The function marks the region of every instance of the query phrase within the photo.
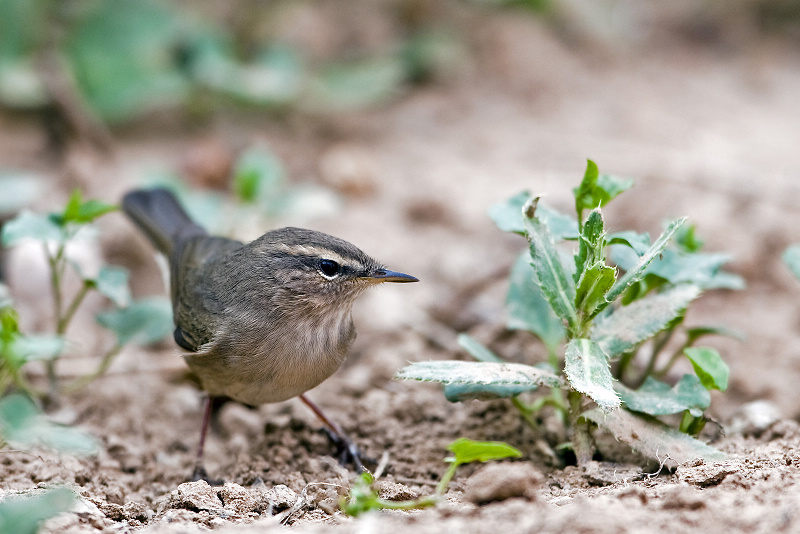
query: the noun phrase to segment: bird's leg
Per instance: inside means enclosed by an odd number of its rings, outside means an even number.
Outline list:
[[[351,440],[337,423],[328,418],[318,405],[309,399],[305,394],[301,394],[299,397],[302,402],[308,406],[323,423],[329,431],[329,436],[339,450],[338,456],[340,464],[352,464],[359,474],[366,471],[362,462],[361,454],[353,440]]]
[[[212,398],[210,395],[206,395],[204,406],[204,411],[198,447],[195,467],[192,476],[192,481],[204,480],[211,483],[204,465],[203,457],[205,440],[211,416],[212,406]]]

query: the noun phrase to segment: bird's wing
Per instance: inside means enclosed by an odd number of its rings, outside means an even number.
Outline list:
[[[219,302],[215,297],[215,284],[210,275],[214,263],[227,254],[242,247],[242,242],[220,237],[206,236],[193,237],[179,243],[175,248],[171,260],[172,294],[173,310],[175,326],[174,337],[177,344],[188,351],[195,352],[203,345],[211,341],[220,328],[221,314],[225,311],[215,304]]]

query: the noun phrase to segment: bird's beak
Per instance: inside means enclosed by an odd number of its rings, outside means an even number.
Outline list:
[[[380,269],[362,278],[374,283],[392,282],[401,283],[417,282],[419,281],[416,277],[406,274],[384,269]]]

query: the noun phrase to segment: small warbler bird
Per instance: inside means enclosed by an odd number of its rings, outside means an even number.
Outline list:
[[[356,335],[351,313],[353,302],[366,288],[385,282],[418,282],[414,276],[388,270],[349,242],[317,231],[290,227],[270,231],[250,243],[212,236],[189,218],[172,193],[165,189],[134,190],[123,197],[122,208],[128,216],[169,260],[171,293],[175,327],[174,338],[177,344],[188,352],[183,357],[208,393],[194,478],[206,478],[202,462],[203,445],[211,408],[211,397],[228,397],[248,405],[279,402],[298,396],[342,439],[358,469],[362,468],[355,446],[344,435],[338,425],[332,422],[303,394],[326,379],[340,367]]]

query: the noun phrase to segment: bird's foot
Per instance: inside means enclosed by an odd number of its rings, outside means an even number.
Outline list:
[[[324,428],[329,439],[335,448],[334,456],[343,467],[351,466],[360,474],[367,470],[364,465],[366,463],[374,466],[377,462],[373,459],[364,455],[350,438],[341,432],[335,432],[328,428]]]

